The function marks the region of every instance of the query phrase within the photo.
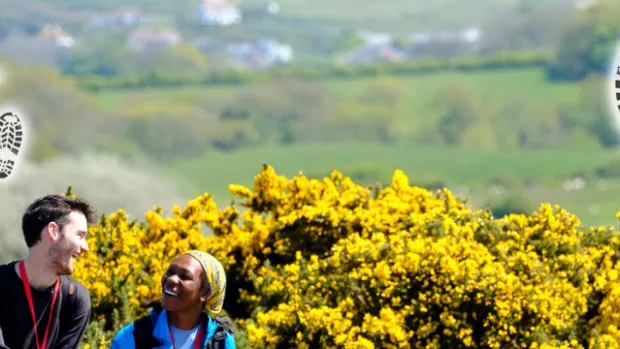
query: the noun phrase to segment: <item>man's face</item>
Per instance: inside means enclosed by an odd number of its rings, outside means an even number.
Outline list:
[[[79,212],[72,212],[69,216],[69,220],[63,227],[56,240],[51,242],[50,251],[50,258],[53,267],[59,275],[72,275],[74,268],[75,258],[88,251],[88,247],[86,241],[86,237],[88,230],[88,224],[85,216]]]

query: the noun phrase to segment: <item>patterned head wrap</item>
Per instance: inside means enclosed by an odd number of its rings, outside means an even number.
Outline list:
[[[195,258],[202,266],[206,276],[207,281],[210,285],[211,291],[206,301],[206,307],[208,312],[214,317],[221,312],[225,295],[226,287],[226,278],[225,271],[221,263],[214,257],[210,254],[202,251],[194,250],[185,253]]]

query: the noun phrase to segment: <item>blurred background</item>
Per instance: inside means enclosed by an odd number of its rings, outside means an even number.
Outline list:
[[[138,220],[155,204],[167,210],[205,192],[212,193],[220,206],[230,204],[229,184],[251,185],[263,163],[271,164],[280,175],[292,176],[301,171],[307,176],[320,179],[336,169],[364,184],[388,184],[395,169],[404,169],[412,184],[433,189],[448,187],[476,208],[490,208],[498,218],[508,213],[529,213],[544,201],[563,206],[589,225],[615,225],[620,191],[620,160],[616,151],[620,140],[609,101],[614,50],[620,34],[620,1],[572,0],[282,0],[272,1],[250,0],[0,0],[0,104],[17,108],[28,124],[26,161],[18,164],[11,185],[0,185],[0,260],[5,261],[25,253],[19,222],[25,206],[40,195],[63,192],[69,185],[107,214],[121,207]]]

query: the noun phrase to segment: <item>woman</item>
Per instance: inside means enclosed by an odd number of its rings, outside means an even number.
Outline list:
[[[161,302],[154,302],[155,309],[148,315],[126,326],[119,331],[111,343],[111,349],[149,349],[153,348],[164,349],[195,349],[199,348],[220,349],[236,349],[234,338],[228,327],[229,322],[221,322],[215,317],[221,312],[225,295],[226,281],[225,271],[220,263],[211,255],[205,252],[194,250],[183,254],[176,258],[162,277],[162,297]],[[206,308],[207,312],[202,311]]]

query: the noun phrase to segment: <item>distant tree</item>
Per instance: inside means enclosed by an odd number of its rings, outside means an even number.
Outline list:
[[[221,117],[231,118],[230,117],[249,119],[265,142],[285,142],[319,140],[325,139],[325,128],[333,113],[333,99],[321,85],[297,79],[280,79],[267,82],[244,86],[238,89],[225,105]]]
[[[563,36],[556,53],[554,60],[548,66],[547,75],[550,80],[580,80],[585,78],[591,73],[605,73],[610,67],[613,57],[613,52],[616,47],[620,33],[620,8],[613,2],[603,0],[596,3],[591,7],[578,12],[569,20],[570,26]]]
[[[530,149],[556,147],[562,145],[565,132],[557,110],[553,107],[520,97],[515,97],[507,103],[505,107],[501,109],[500,114],[496,119],[499,122],[496,128],[498,132],[498,140],[503,147],[514,148],[528,148]]]
[[[601,146],[609,148],[620,145],[620,135],[619,130],[607,100],[606,79],[595,76],[590,76],[580,83],[580,98],[574,102],[563,105],[560,110],[562,122],[569,131],[574,132],[578,130],[582,130],[597,140]]]
[[[356,31],[346,31],[335,40],[333,44],[334,47],[333,54],[336,55],[344,53],[354,49],[359,48],[365,45],[365,41],[361,37]]]
[[[180,43],[169,47],[141,52],[135,55],[135,59],[139,66],[141,71],[159,71],[169,73],[176,75],[191,74],[198,74],[206,72],[208,67],[208,61],[207,56],[196,47],[186,43]]]
[[[373,80],[358,93],[342,101],[339,107],[336,120],[334,120],[332,131],[334,137],[344,137],[359,140],[377,140],[385,142],[390,142],[400,138],[400,133],[407,130],[397,129],[398,121],[407,119],[406,108],[413,98],[413,92],[411,87],[404,84],[395,77],[379,76]]]
[[[218,127],[216,115],[207,114],[190,105],[170,102],[165,100],[141,103],[124,110],[124,115],[128,123],[125,138],[133,141],[145,155],[159,162],[166,162],[177,159],[198,157],[205,153],[215,139],[215,135],[222,132]]]
[[[102,42],[92,46],[81,46],[73,51],[70,61],[63,68],[63,74],[68,75],[79,76],[98,75],[108,77],[134,73],[138,68],[138,64],[131,52],[127,51],[122,42],[114,38],[109,38]]]
[[[60,153],[67,154],[73,154],[88,148],[96,148],[104,151],[111,143],[111,139],[117,139],[122,133],[123,120],[117,115],[105,112],[100,109],[94,96],[78,88],[73,80],[61,76],[51,68],[40,66],[21,66],[17,64],[3,63],[5,82],[0,89],[0,101],[17,106],[24,115],[31,133],[29,137],[33,157],[38,158],[36,151],[41,151],[44,156]]]
[[[516,11],[511,11],[493,16],[481,26],[482,35],[480,45],[481,52],[510,51],[540,49],[549,49],[556,45],[566,30],[566,20],[575,10],[570,2],[521,2],[521,7]]]
[[[506,197],[498,200],[492,200],[487,204],[489,207],[494,217],[498,219],[506,216],[512,214],[529,214],[535,209],[535,205],[528,199],[524,196],[520,195],[510,195]]]
[[[108,77],[121,76],[131,74],[146,74],[150,72],[156,72],[162,74],[177,75],[200,74],[206,72],[208,68],[208,59],[198,48],[189,44],[182,43],[166,47],[148,49],[144,51],[136,52],[129,51],[125,46],[124,42],[114,35],[102,41],[88,46],[83,45],[71,51],[70,59],[61,67],[64,75],[83,76],[96,75]]]
[[[296,139],[295,138],[293,127],[290,122],[286,122],[280,130],[278,142],[283,145],[288,145],[294,143]]]
[[[411,40],[405,37],[396,37],[393,41],[393,45],[401,49],[405,49],[404,50],[411,48],[411,47],[413,44]]]
[[[469,126],[463,133],[460,142],[461,147],[462,146],[483,149],[493,149],[497,147],[496,131],[493,124],[487,120],[482,120]]]
[[[250,120],[246,119],[240,120],[218,120],[210,126],[209,137],[211,147],[221,150],[226,150],[237,149],[243,147],[249,147],[261,144],[262,140],[258,131]]]
[[[437,131],[443,143],[449,145],[464,145],[464,142],[469,142],[473,141],[475,146],[484,145],[489,145],[488,142],[494,142],[493,138],[488,138],[490,128],[488,116],[484,106],[476,92],[472,87],[463,83],[452,83],[441,88],[435,95],[434,104],[440,108],[440,116],[437,126]],[[481,139],[476,140],[476,130],[480,129],[482,126],[487,137],[486,144],[480,144]]]

